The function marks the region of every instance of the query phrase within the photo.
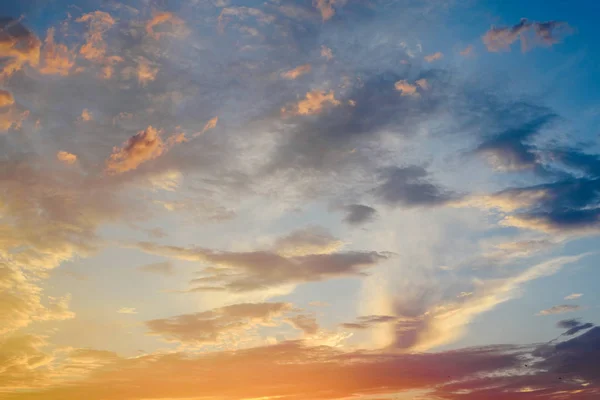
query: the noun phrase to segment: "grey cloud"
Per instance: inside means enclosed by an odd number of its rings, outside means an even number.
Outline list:
[[[578,319],[570,319],[566,320],[562,320],[557,323],[557,327],[568,330],[562,335],[571,336],[576,334],[584,330],[590,329],[595,326],[593,323],[589,323],[582,322]]]
[[[144,242],[135,245],[138,249],[154,254],[191,261],[195,261],[212,265],[205,268],[200,272],[201,276],[189,282],[194,286],[190,291],[198,291],[225,290],[233,292],[245,292],[259,290],[289,284],[294,284],[320,281],[348,276],[363,276],[367,270],[390,256],[386,254],[374,252],[340,252],[328,254],[309,254],[293,256],[285,256],[269,251],[238,252],[216,251],[197,248],[184,248],[173,246],[165,246]]]
[[[375,195],[388,205],[398,205],[407,207],[430,206],[442,205],[455,198],[456,195],[428,181],[428,173],[425,168],[418,166],[408,166],[406,167],[395,167],[389,168],[381,173],[380,177],[383,181],[375,190]]]
[[[197,345],[216,344],[227,334],[238,332],[261,325],[270,324],[274,319],[293,309],[290,303],[242,303],[218,308],[208,311],[192,314],[186,314],[164,319],[147,320],[146,325],[152,334],[163,336],[167,340]]]
[[[312,315],[304,315],[302,314],[285,319],[297,329],[301,330],[307,335],[312,335],[317,333],[319,329],[319,325],[316,320],[316,318]]]
[[[362,316],[358,317],[356,322],[346,323],[342,323],[340,326],[347,329],[355,329],[362,330],[370,328],[378,324],[398,321],[398,317],[393,316],[381,315],[370,315],[368,316]]]
[[[365,205],[359,204],[352,204],[343,206],[343,210],[347,213],[346,214],[343,220],[348,224],[353,225],[360,225],[368,222],[374,219],[377,214],[377,210],[371,207]]]

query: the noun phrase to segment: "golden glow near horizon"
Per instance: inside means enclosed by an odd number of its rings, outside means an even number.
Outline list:
[[[0,2],[0,400],[351,400],[600,399],[600,376],[595,365],[600,347],[594,265],[600,221],[600,157],[596,148],[597,100],[591,94],[577,95],[595,69],[589,59],[595,42],[582,36],[598,28],[576,13],[569,13],[583,28],[562,21],[559,1],[544,2],[543,12],[524,3],[499,17],[480,3],[468,9],[445,1],[266,0],[130,1],[75,0],[70,2]],[[514,20],[517,9],[533,19]]]

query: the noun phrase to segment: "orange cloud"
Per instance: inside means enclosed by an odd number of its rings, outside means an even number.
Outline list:
[[[440,59],[443,58],[443,53],[439,52],[437,52],[430,55],[428,55],[424,57],[425,61],[430,62],[432,62]]]
[[[169,12],[157,12],[159,13],[154,13],[153,18],[146,23],[145,28],[147,34],[154,39],[158,40],[165,35],[177,36],[181,37],[188,34],[184,20]],[[169,31],[165,30],[158,31],[156,28],[169,23],[171,29]]]
[[[468,56],[472,55],[474,51],[474,48],[471,44],[464,49],[461,52],[460,50],[460,55],[467,57]]]
[[[139,132],[124,143],[122,148],[115,147],[112,154],[106,162],[106,172],[109,174],[118,174],[136,169],[140,165],[146,162],[159,157],[173,145],[185,141],[185,136],[182,134],[177,134],[168,138],[165,143],[160,136],[161,132],[150,126],[145,130]]]
[[[400,80],[396,82],[394,86],[397,91],[400,91],[402,96],[412,96],[416,97],[420,96],[419,89],[424,90],[429,90],[429,82],[425,79],[420,79],[416,81],[414,85],[405,80]]]
[[[139,58],[136,73],[138,78],[138,82],[143,86],[149,82],[155,80],[157,75],[159,71],[159,68],[151,66],[148,60],[144,58]]]
[[[54,37],[55,32],[54,28],[49,28],[41,53],[41,64],[39,71],[44,74],[54,74],[66,76],[75,64],[75,54],[69,50],[65,44],[55,44]]]
[[[199,313],[181,315],[165,319],[158,319],[147,321],[146,325],[153,334],[162,336],[169,341],[181,342],[197,345],[218,344],[226,335],[237,334],[260,325],[272,325],[274,318],[279,317],[293,308],[290,303],[245,303],[227,306]]]
[[[346,4],[347,0],[313,0],[313,5],[318,9],[321,14],[323,21],[327,21],[335,15],[334,5],[342,6]]]
[[[333,59],[333,54],[331,49],[323,45],[321,47],[321,53],[320,51],[321,56],[325,58],[330,61],[331,60]]]
[[[283,115],[313,115],[321,113],[327,104],[337,106],[341,104],[339,100],[336,99],[333,91],[326,92],[319,90],[314,90],[307,93],[305,98],[301,100],[296,104],[290,107],[289,109],[284,107],[281,111]]]
[[[5,90],[0,90],[0,108],[6,107],[14,104],[15,102],[13,95],[9,92]]]
[[[197,137],[203,134],[209,130],[216,128],[218,122],[218,118],[219,117],[215,116],[206,123],[202,130],[202,131],[196,133],[191,137]]]
[[[82,112],[80,117],[82,121],[83,121],[87,122],[92,120],[94,118],[88,109],[84,109]]]
[[[309,64],[304,64],[293,69],[285,72],[281,74],[282,77],[286,79],[293,80],[297,78],[302,75],[309,73],[311,70],[311,65]]]
[[[560,42],[560,40],[557,35],[565,35],[571,33],[571,29],[567,23],[557,21],[539,22],[530,22],[523,17],[519,23],[511,27],[493,27],[482,36],[482,40],[489,52],[509,51],[512,44],[518,40],[521,42],[521,49],[524,52],[538,45],[545,46],[551,46]]]
[[[102,11],[96,11],[83,15],[75,21],[81,23],[85,22],[89,24],[89,28],[86,37],[86,41],[80,49],[80,53],[85,59],[96,62],[104,61],[104,58],[106,54],[107,46],[104,40],[104,33],[110,29],[115,23],[115,21],[110,14]]]
[[[57,154],[57,159],[64,163],[69,164],[74,164],[77,160],[77,156],[74,154],[64,151],[59,151]]]
[[[33,34],[18,21],[10,18],[5,18],[0,21],[0,60],[0,79],[11,75],[27,64],[31,65],[35,67],[39,64],[41,43],[37,37]]]

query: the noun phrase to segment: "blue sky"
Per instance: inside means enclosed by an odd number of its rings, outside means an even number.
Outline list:
[[[464,400],[475,399],[591,399],[600,395],[600,375],[595,363],[600,349],[597,255],[600,220],[600,163],[597,19],[600,8],[594,1],[311,0],[77,1],[16,1],[0,5],[0,366],[0,399],[45,399],[372,399]]]

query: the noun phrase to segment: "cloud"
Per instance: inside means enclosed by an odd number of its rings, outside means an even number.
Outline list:
[[[289,257],[322,254],[330,254],[339,250],[343,243],[334,237],[324,228],[317,226],[310,226],[291,232],[290,234],[279,238],[274,242],[273,247],[274,251],[283,256]]]
[[[408,166],[406,167],[391,167],[381,172],[380,177],[381,182],[375,190],[375,195],[384,202],[389,205],[399,205],[407,207],[430,206],[442,205],[457,197],[452,193],[447,191],[434,184],[427,181],[428,173],[423,167],[417,166]]]
[[[473,55],[474,51],[474,49],[473,45],[468,45],[467,47],[460,51],[460,55],[466,57]]]
[[[104,39],[104,34],[116,23],[112,16],[108,13],[103,11],[95,11],[83,15],[75,21],[79,23],[88,23],[88,30],[86,34],[86,41],[80,48],[79,53],[81,56],[88,60],[96,62],[104,62],[107,50],[107,45]]]
[[[118,310],[117,309],[117,313],[124,314],[137,314],[136,308],[127,307],[123,307]]]
[[[2,17],[0,20],[0,53],[3,59],[0,65],[0,79],[11,75],[28,64],[34,67],[38,66],[40,58],[40,49],[41,43],[38,38],[23,25],[19,21],[12,18]]]
[[[331,49],[324,45],[322,45],[321,48],[320,55],[325,58],[329,61],[333,59],[334,57]]]
[[[419,92],[417,90],[417,86],[409,83],[409,82],[405,80],[401,80],[396,82],[394,86],[397,91],[400,91],[402,96],[419,96]]]
[[[161,262],[157,263],[149,264],[138,267],[139,271],[156,274],[166,276],[170,276],[175,275],[175,268],[171,263],[167,262]]]
[[[538,315],[550,315],[566,313],[576,311],[580,309],[581,307],[577,305],[573,305],[563,304],[564,305],[559,305],[540,311]]]
[[[292,310],[292,305],[288,303],[242,303],[193,314],[186,314],[164,319],[158,319],[147,321],[146,326],[150,329],[150,333],[163,336],[166,340],[197,345],[220,344],[227,335],[240,334],[249,329],[261,326],[274,324],[274,319]]]
[[[247,292],[262,290],[285,285],[320,281],[342,277],[357,276],[362,276],[365,270],[388,258],[388,255],[375,252],[339,252],[328,254],[310,254],[294,256],[285,256],[269,251],[235,252],[215,251],[198,248],[184,248],[173,246],[165,246],[142,242],[135,246],[148,253],[190,261],[196,261],[211,265],[201,271],[201,276],[191,281],[192,287],[191,291],[214,291]]]
[[[360,225],[368,222],[373,220],[377,216],[377,211],[373,208],[365,205],[359,204],[352,204],[341,207],[346,213],[343,221],[351,225]]]
[[[369,316],[362,316],[358,318],[356,322],[348,323],[344,323],[340,326],[347,329],[356,329],[361,330],[368,329],[374,326],[380,324],[397,322],[398,318],[394,316],[380,315],[371,315]]]
[[[590,329],[595,325],[591,323],[584,323],[577,319],[570,319],[568,320],[562,320],[557,323],[557,327],[568,330],[562,335],[567,336],[571,336],[576,334],[584,330]]]
[[[202,135],[209,130],[216,128],[218,121],[218,117],[214,116],[216,117],[211,118],[205,125],[201,131],[193,135],[192,137],[196,137]]]
[[[429,62],[430,63],[434,61],[439,60],[443,58],[443,53],[439,52],[437,52],[432,54],[424,56],[425,61]]]
[[[0,390],[26,386],[31,387],[41,386],[47,383],[48,379],[42,371],[52,362],[53,356],[46,354],[41,350],[47,345],[47,341],[41,336],[28,334],[26,335],[16,335],[0,337]]]
[[[9,92],[5,90],[0,90],[0,108],[13,105],[15,102],[13,95]]]
[[[157,40],[159,40],[165,36],[185,37],[189,32],[183,20],[172,13],[162,11],[164,12],[154,12],[152,18],[146,22],[145,28],[147,35]]]
[[[309,64],[305,64],[297,67],[288,71],[282,73],[281,76],[286,79],[292,80],[296,79],[302,75],[309,73],[311,70],[311,65]]]
[[[166,142],[160,137],[161,132],[149,125],[145,130],[139,132],[124,143],[121,148],[115,147],[112,154],[106,162],[106,172],[109,174],[118,174],[133,170],[144,163],[159,157],[173,145],[185,141],[185,137],[181,135],[173,135],[168,138]]]
[[[474,153],[484,155],[495,169],[503,171],[516,171],[528,169],[532,169],[539,166],[539,161],[537,149],[531,142],[548,124],[554,120],[556,116],[551,113],[547,113],[517,127],[506,131],[485,139],[474,151]]]
[[[93,116],[89,110],[87,109],[83,109],[83,110],[80,117],[82,121],[87,122],[93,120]]]
[[[74,154],[70,153],[66,151],[59,151],[57,154],[57,159],[62,162],[66,164],[74,164],[77,160],[77,156]]]
[[[570,27],[564,22],[557,21],[539,22],[531,22],[524,18],[519,23],[511,27],[493,27],[482,36],[482,40],[489,52],[509,51],[512,44],[517,40],[521,40],[521,48],[523,52],[537,46],[544,46],[548,47],[561,42],[557,35],[562,36],[570,33]]]
[[[319,330],[319,325],[317,322],[315,317],[311,315],[304,315],[300,314],[302,315],[298,315],[290,317],[285,320],[290,323],[294,327],[304,332],[305,335],[315,335]]]
[[[323,22],[331,19],[335,15],[335,11],[334,6],[344,6],[348,0],[313,0],[313,5],[318,9],[321,14]]]
[[[335,95],[333,91],[326,92],[321,90],[315,90],[307,92],[306,97],[298,102],[298,103],[281,109],[281,114],[285,116],[288,115],[315,115],[320,113],[325,109],[326,105],[333,106],[338,106],[342,103],[334,97]]]
[[[75,53],[69,50],[67,46],[63,44],[56,44],[54,38],[55,32],[54,28],[50,28],[47,33],[47,35],[41,50],[41,61],[39,71],[43,74],[52,74],[66,76],[68,75],[75,64]]]
[[[574,300],[579,298],[583,296],[583,294],[579,293],[574,293],[564,297],[564,300]]]
[[[261,10],[256,8],[245,7],[226,7],[222,9],[217,20],[218,24],[218,31],[222,34],[230,19],[234,17],[240,20],[245,20],[249,17],[253,17],[261,24],[269,24],[275,21],[275,17],[272,15],[266,13]]]

